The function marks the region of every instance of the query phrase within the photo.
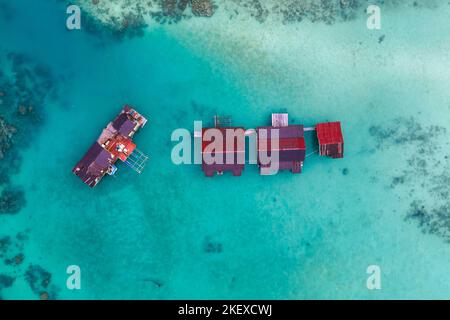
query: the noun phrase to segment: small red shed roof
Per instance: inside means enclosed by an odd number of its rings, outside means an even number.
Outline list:
[[[316,129],[319,145],[336,144],[343,144],[343,137],[340,122],[329,122],[327,123],[323,123],[317,124]]]

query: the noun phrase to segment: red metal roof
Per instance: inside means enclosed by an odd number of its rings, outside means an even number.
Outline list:
[[[107,148],[108,151],[115,156],[115,157],[120,158],[121,161],[125,162],[131,153],[135,150],[136,146],[131,140],[122,136],[117,136],[116,138],[111,141]]]
[[[344,142],[340,122],[329,122],[327,123],[323,123],[317,124],[316,129],[319,145],[336,144],[343,144]]]
[[[223,146],[222,150],[215,150],[215,152],[220,153],[245,153],[245,129],[240,127],[226,127],[222,128],[202,128],[202,136],[203,138],[208,130],[217,130],[222,133],[223,141]],[[237,137],[232,141],[228,142],[227,139],[227,133],[226,135],[227,130],[234,131]],[[204,153],[207,146],[213,143],[213,141],[206,141],[202,138],[202,153]],[[238,138],[240,138],[243,139],[244,143],[242,146],[237,143]],[[229,147],[233,147],[232,151],[227,148],[227,143]]]
[[[217,172],[231,171],[234,176],[240,176],[245,164],[245,130],[241,127],[223,127],[219,128],[202,128],[202,168],[206,176],[211,177]],[[207,147],[215,142],[205,140],[205,134],[209,130],[217,130],[221,132],[223,140],[222,148],[219,147],[219,150],[207,150]],[[205,161],[205,154],[211,154],[221,155],[223,159],[219,157],[220,163],[207,164]],[[231,133],[235,133],[234,141],[227,141],[227,130],[231,130]],[[232,154],[232,163],[226,163],[231,160],[227,158]],[[240,138],[243,143],[241,145],[237,142]]]

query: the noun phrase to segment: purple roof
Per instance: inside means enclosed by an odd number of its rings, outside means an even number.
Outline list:
[[[93,188],[97,183],[95,179],[103,177],[109,167],[112,163],[110,162],[112,161],[111,154],[100,146],[96,141],[90,148],[83,158],[81,159],[73,170],[73,172],[83,180],[87,184]]]
[[[299,165],[301,163],[305,160],[306,154],[305,149],[296,149],[292,150],[281,150],[278,155],[278,166],[279,170],[291,170],[295,172],[300,172],[301,168]],[[302,139],[304,135],[304,125],[291,125],[286,127],[273,127],[267,126],[258,128],[258,138],[262,139],[260,130],[263,129],[267,130],[267,139],[271,139],[271,129],[279,129],[279,138],[282,139],[298,138]],[[269,164],[265,165],[261,164],[260,154],[258,152],[258,162],[261,167],[267,167],[271,165]],[[267,156],[271,157],[271,150],[267,151]]]
[[[270,129],[278,129],[279,134],[279,138],[294,138],[303,137],[304,135],[304,126],[302,125],[289,125],[291,126],[283,127],[270,127],[272,126],[259,127],[257,128],[258,134],[259,137],[259,131],[262,129],[266,129],[267,134],[267,138],[270,139],[272,130]]]
[[[118,132],[124,136],[129,136],[131,132],[133,132],[136,125],[135,123],[129,120],[126,120],[121,126]]]
[[[305,159],[306,154],[305,150],[285,150],[281,152],[279,152],[279,160],[280,162],[287,161],[304,161]]]
[[[120,130],[120,129],[125,122],[128,121],[128,117],[126,113],[121,113],[114,121],[112,125],[116,130]]]
[[[136,126],[135,122],[129,120],[128,115],[125,113],[121,113],[114,121],[112,125],[121,135],[125,136],[129,136],[131,132],[133,132]]]

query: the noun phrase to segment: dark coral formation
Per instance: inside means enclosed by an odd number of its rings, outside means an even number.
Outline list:
[[[10,183],[10,176],[18,172],[21,164],[21,151],[31,143],[43,121],[45,114],[45,105],[48,99],[57,97],[56,81],[50,70],[45,66],[24,55],[13,53],[2,55],[0,50],[0,64],[3,68],[0,72],[0,192],[0,214],[8,213],[13,214],[18,213],[25,204],[25,195],[22,191]]]
[[[27,240],[27,238],[24,233],[18,233],[15,237],[7,236],[0,237],[0,258],[3,259],[4,264],[8,266],[15,267],[21,265],[25,259],[23,252],[24,244]]]
[[[24,136],[23,132],[17,124],[37,126],[42,120],[44,115],[44,107],[46,99],[50,96],[53,98],[57,96],[56,83],[51,71],[45,66],[37,63],[28,57],[20,54],[12,53],[7,54],[5,64],[8,69],[5,74],[0,75],[0,95],[2,108],[1,115],[7,123],[14,125],[18,130],[18,134]]]
[[[403,147],[407,145],[413,146],[414,151],[407,159],[402,173],[394,176],[391,181],[390,188],[406,188],[411,202],[410,207],[404,218],[408,221],[416,221],[424,233],[438,235],[450,244],[450,158],[448,154],[449,141],[443,149],[441,142],[448,132],[443,126],[423,126],[413,118],[399,118],[394,120],[390,126],[373,126],[368,130],[375,141],[377,149],[384,149],[396,146]]]
[[[215,10],[216,9],[212,0],[192,0],[190,1],[191,3],[192,13],[196,16],[210,17],[214,14]]]
[[[291,0],[287,1],[279,1],[279,3],[273,7],[272,11],[277,14],[281,14],[283,23],[287,23],[300,22],[306,19],[312,22],[323,22],[327,24],[331,24],[337,21],[343,21],[355,18],[357,10],[359,10],[361,6],[361,1],[355,0],[344,0],[336,1],[330,0],[308,1],[302,1]]]
[[[14,126],[10,125],[1,117],[0,118],[0,160],[2,160],[5,156],[6,152],[12,147],[12,142],[13,136],[17,131],[17,130]],[[1,98],[2,94],[0,91],[0,96]]]
[[[312,22],[318,22],[328,24],[352,20],[358,15],[363,14],[366,7],[373,4],[387,7],[398,6],[402,4],[410,5],[414,7],[421,7],[430,6],[427,1],[415,1],[412,3],[403,2],[396,0],[374,0],[372,1],[364,0],[278,0],[274,1],[260,0],[232,0],[237,6],[237,11],[234,15],[241,13],[241,11],[249,13],[251,16],[260,22],[264,22],[269,14],[280,18],[281,22],[285,24],[297,23],[306,20]],[[382,35],[380,43],[385,39]]]
[[[5,260],[5,264],[8,265],[18,266],[22,264],[25,258],[24,254],[22,253],[20,253],[18,254],[12,258],[11,259],[7,259]]]
[[[163,24],[167,23],[170,24],[178,22],[183,19],[190,18],[185,12],[190,1],[188,0],[161,0],[159,4],[160,10],[155,12],[151,12],[150,15],[153,19],[159,23]]]
[[[6,275],[0,274],[0,290],[4,288],[6,288],[11,287],[15,280],[14,278]]]
[[[414,144],[418,144],[418,148],[427,148],[427,151],[433,152],[434,150],[430,142],[447,131],[444,127],[432,126],[425,128],[413,118],[400,118],[394,119],[393,123],[398,123],[398,125],[393,125],[389,127],[381,126],[371,126],[368,131],[375,140],[377,144],[377,148],[382,148],[389,147],[393,145]]]
[[[57,295],[56,293],[56,289],[51,283],[52,277],[51,273],[47,271],[39,265],[30,265],[25,273],[25,278],[31,289],[41,300],[56,299]]]
[[[252,17],[258,21],[258,22],[263,23],[267,18],[269,14],[269,8],[264,5],[264,4],[265,3],[260,0],[252,0],[248,1],[240,1],[239,5],[245,10],[247,10],[251,17]]]
[[[52,284],[52,276],[50,272],[38,265],[31,264],[25,268],[26,257],[23,253],[25,243],[28,239],[28,231],[26,232],[20,232],[13,236],[8,236],[0,237],[0,257],[3,261],[5,267],[9,274],[13,274],[15,276],[23,276],[30,288],[37,298],[45,300],[50,299],[56,299],[58,290],[57,287]],[[13,279],[5,275],[5,276],[0,275],[0,294],[2,289],[12,285],[15,279]]]
[[[0,195],[0,214],[15,214],[19,213],[21,209],[26,203],[25,199],[24,192],[20,190],[13,190],[7,189],[2,191]]]
[[[12,286],[16,279],[15,278],[4,274],[0,274],[0,294],[1,294],[3,289],[8,288]],[[0,295],[0,299],[1,301],[1,297]]]
[[[144,35],[144,30],[147,26],[147,25],[143,16],[149,13],[141,6],[137,5],[135,10],[130,10],[130,12],[124,13],[120,20],[114,17],[111,17],[111,23],[105,25],[101,23],[93,16],[82,10],[83,16],[82,28],[91,34],[95,35],[110,36],[118,40],[122,40],[126,38],[141,37]]]
[[[424,233],[440,235],[446,242],[450,243],[450,202],[428,208],[422,201],[418,200],[414,200],[411,204],[410,209],[407,215],[406,219],[411,220],[417,221],[419,225]]]
[[[223,251],[223,247],[221,243],[216,241],[213,241],[209,238],[211,237],[206,237],[203,244],[203,248],[204,252],[209,253],[220,253]]]
[[[15,242],[16,241],[9,236],[0,237],[0,258],[4,260],[5,265],[11,265],[8,257],[15,249],[22,249],[22,245]],[[8,288],[12,286],[15,281],[15,278],[10,276],[6,274],[0,274],[0,301],[1,299],[2,289]],[[24,259],[23,253],[20,258]],[[23,261],[23,260],[19,262],[21,263]]]
[[[161,9],[150,13],[151,17],[156,21],[162,24],[166,23],[170,24],[175,23],[183,19],[187,19],[192,16],[203,17],[210,17],[214,15],[216,8],[216,6],[212,0],[160,0],[157,5]],[[191,15],[186,11],[190,5],[191,11],[192,15]]]
[[[8,252],[11,245],[11,239],[9,236],[5,236],[0,238],[0,258],[3,258]]]
[[[213,0],[159,0],[137,1],[128,1],[121,3],[121,13],[109,14],[110,10],[108,5],[98,0],[93,1],[87,5],[84,0],[79,0],[78,3],[82,10],[83,21],[82,28],[92,34],[107,36],[112,36],[120,41],[126,38],[140,37],[144,35],[144,30],[147,26],[146,18],[151,18],[155,21],[161,24],[170,24],[175,23],[183,19],[187,19],[194,16],[201,17],[210,17],[215,13],[216,7]],[[66,5],[73,4],[69,1],[65,1]]]
[[[12,287],[16,277],[22,277],[23,273],[23,267],[25,260],[25,256],[23,253],[25,243],[28,239],[28,230],[25,232],[20,232],[13,236],[6,236],[0,237],[0,257],[3,261],[5,267],[1,268],[7,272],[0,276],[0,293],[2,288]],[[35,271],[35,269],[30,267],[28,270],[31,270],[28,276],[31,281],[33,277],[37,277],[38,275],[44,273],[38,271],[33,273],[31,271]],[[13,275],[15,277],[10,277],[9,275]],[[41,278],[45,278],[43,275]]]
[[[145,1],[131,0],[126,1],[118,0],[111,0],[107,2],[98,0],[79,0],[75,2],[84,10],[82,28],[96,34],[111,34],[120,39],[143,35],[148,21],[152,20],[161,24],[172,24],[187,19],[199,17],[212,17],[220,7],[232,19],[238,16],[247,16],[256,20],[261,23],[265,22],[269,16],[275,18],[272,20],[285,24],[299,23],[305,20],[309,22],[330,24],[353,20],[359,15],[364,15],[366,6],[374,4],[386,7],[410,6],[415,8],[432,7],[437,5],[430,5],[426,0],[417,0],[411,3],[394,0],[289,0],[149,0]],[[378,38],[379,44],[385,40],[385,34]],[[120,6],[120,12],[112,10],[112,6]],[[66,5],[72,2],[65,0]]]

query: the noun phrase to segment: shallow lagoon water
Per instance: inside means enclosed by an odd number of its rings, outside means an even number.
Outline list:
[[[0,215],[0,237],[25,232],[28,239],[16,241],[26,259],[17,267],[0,263],[0,273],[16,278],[13,286],[0,290],[2,299],[40,298],[29,286],[28,266],[37,264],[51,273],[50,298],[71,299],[197,299],[225,298],[270,299],[362,298],[372,299],[413,298],[448,298],[450,294],[450,249],[444,216],[438,219],[445,228],[426,233],[418,221],[407,219],[413,200],[424,201],[430,211],[438,203],[432,190],[448,191],[449,186],[435,181],[437,176],[448,175],[450,100],[449,88],[450,78],[450,6],[442,1],[438,8],[387,8],[383,13],[383,28],[379,31],[366,30],[364,14],[352,21],[329,25],[307,22],[285,25],[269,19],[262,24],[244,16],[230,20],[225,10],[219,9],[211,19],[192,19],[172,25],[151,24],[142,38],[116,40],[65,29],[65,8],[55,1],[6,2],[13,12],[9,19],[0,19],[1,50],[24,53],[50,68],[58,80],[59,97],[45,104],[45,122],[33,136],[32,145],[23,149],[21,171],[11,179],[26,192],[26,205],[18,215]],[[199,166],[174,166],[171,161],[171,132],[177,128],[192,129],[194,119],[210,123],[214,114],[232,114],[234,124],[252,128],[269,122],[271,112],[288,111],[292,122],[309,125],[328,120],[342,120],[346,146],[346,158],[337,161],[314,157],[307,159],[302,176],[286,173],[262,178],[254,166],[247,166],[242,177],[204,177]],[[113,179],[108,177],[92,191],[69,172],[104,127],[127,102],[149,117],[149,124],[135,136],[139,148],[151,156],[146,170],[139,176],[123,165]],[[67,265],[78,264],[82,271],[82,291],[65,289]],[[368,291],[366,268],[374,263],[382,269],[382,290]],[[426,173],[418,174],[410,160],[417,154],[427,163]],[[398,176],[405,177],[399,185],[392,184]],[[418,131],[427,139],[413,139]]]

